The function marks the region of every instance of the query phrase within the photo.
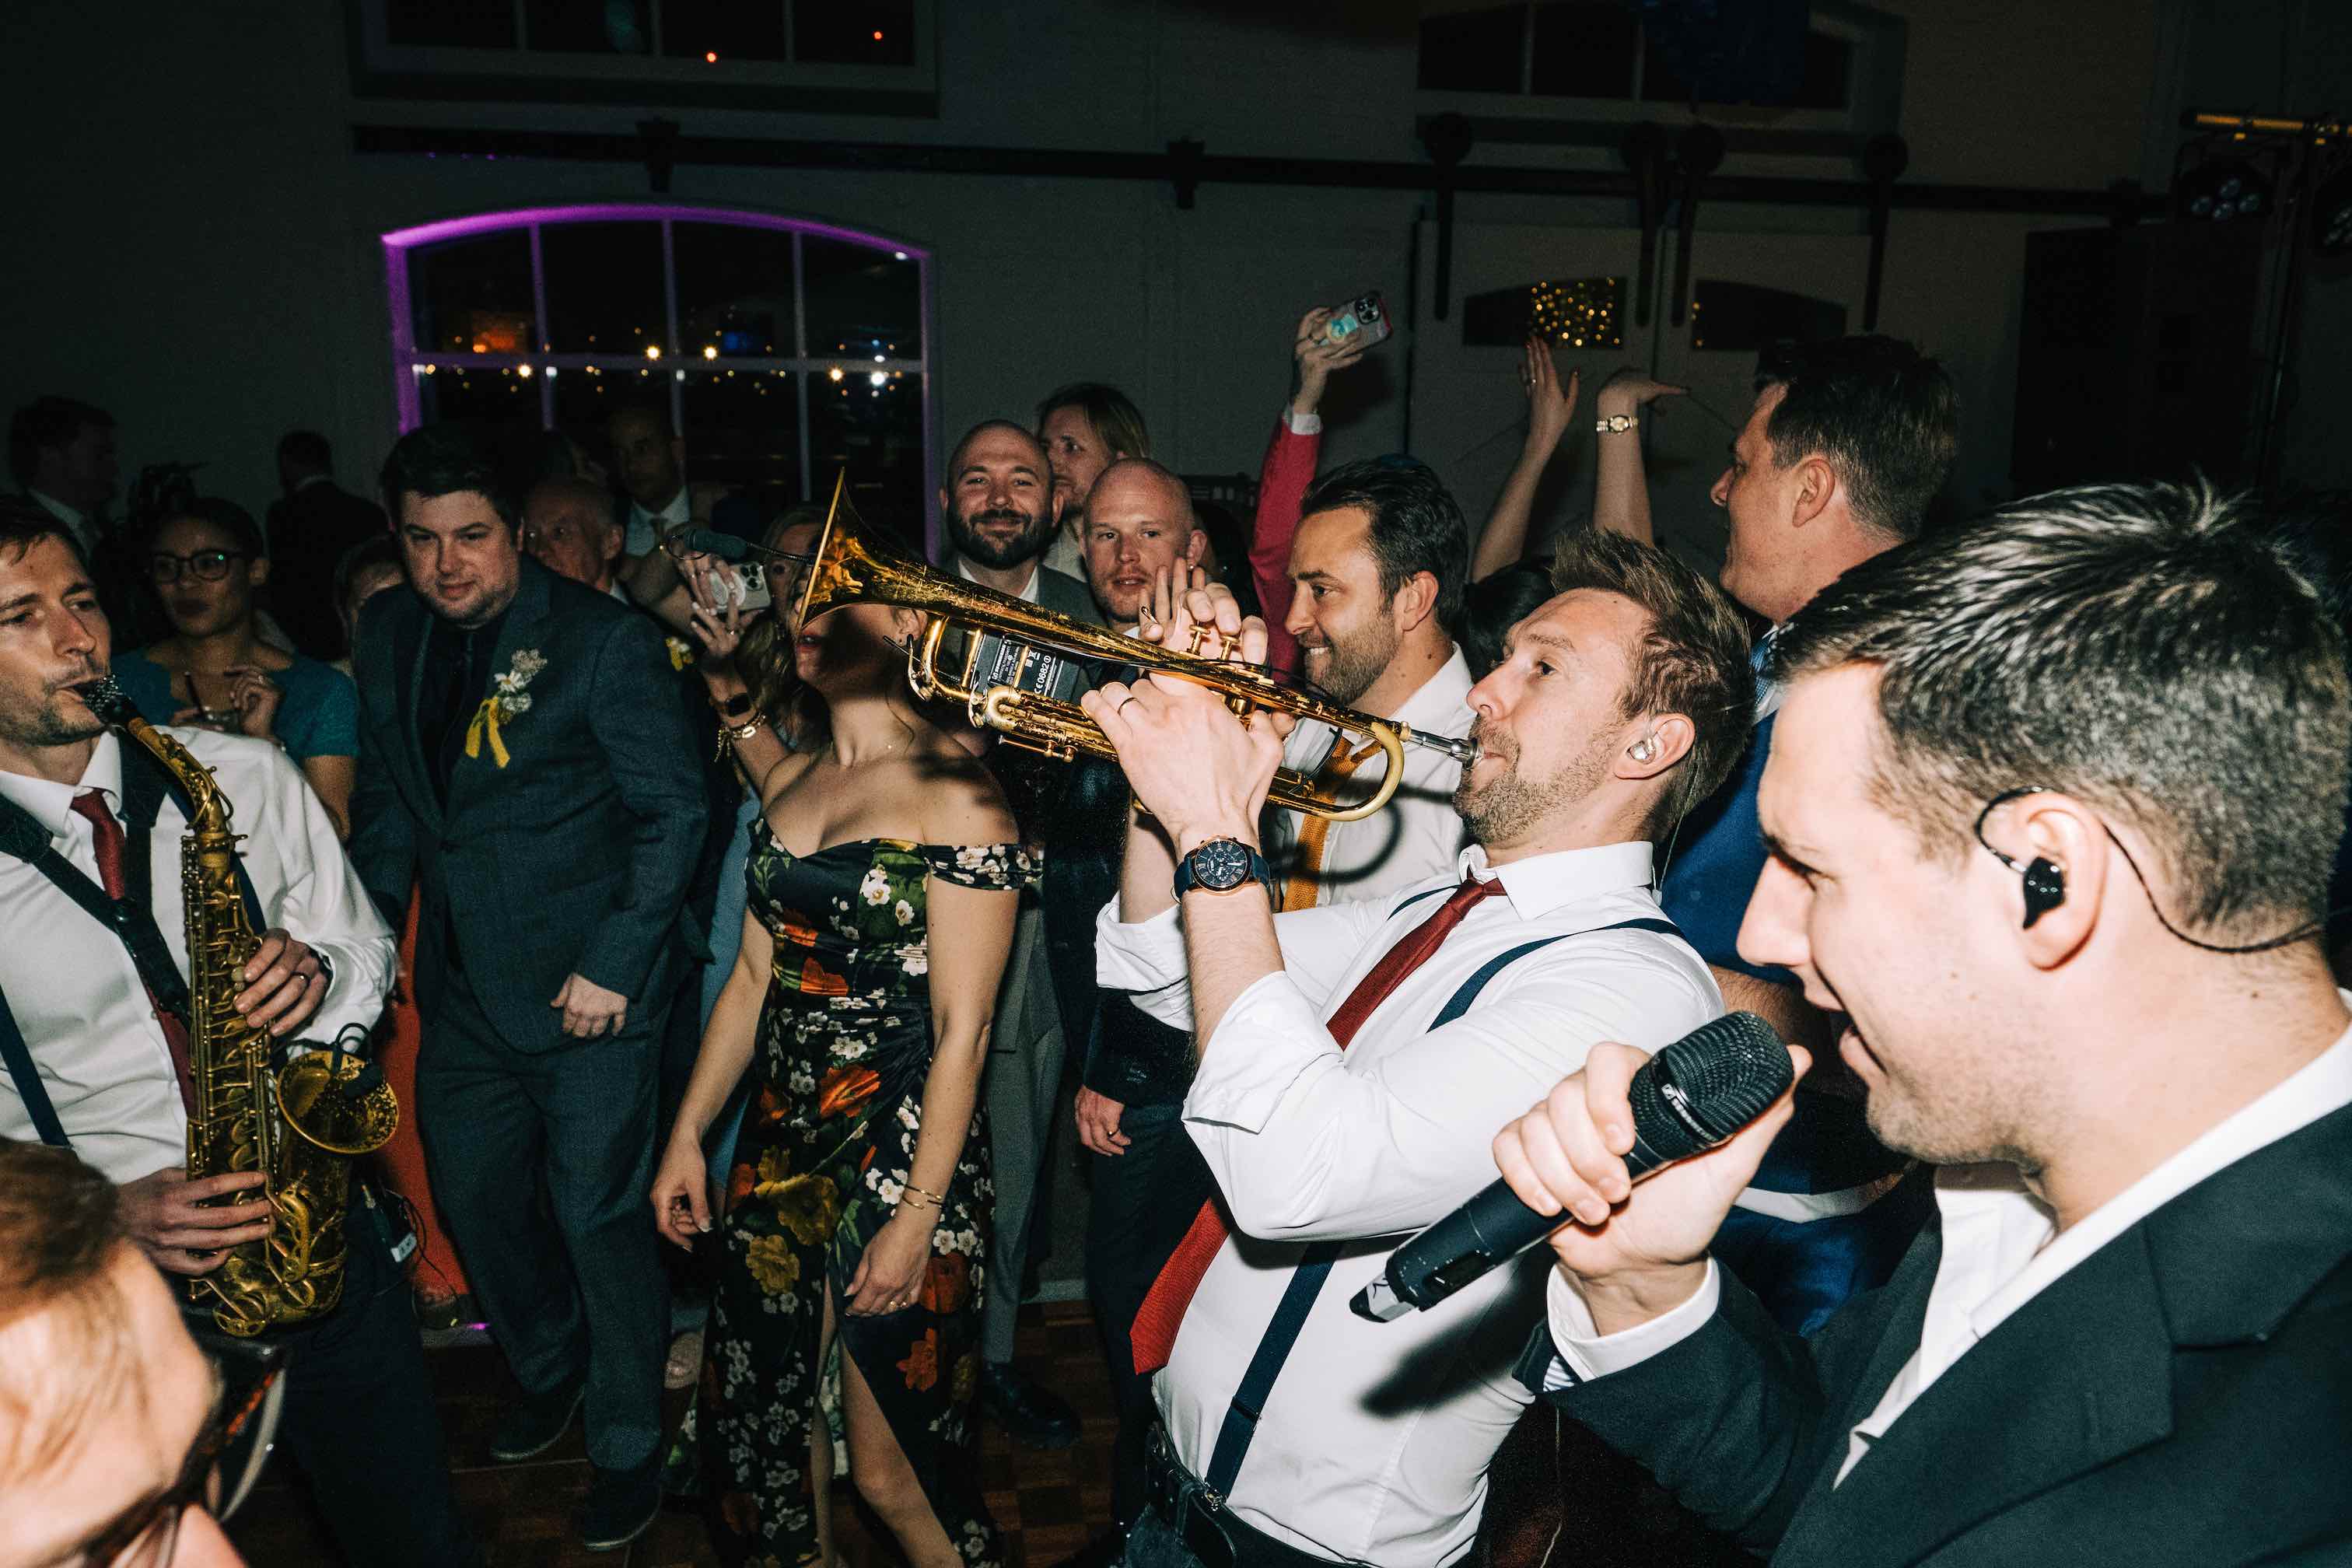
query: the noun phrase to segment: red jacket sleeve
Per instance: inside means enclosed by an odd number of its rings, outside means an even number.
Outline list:
[[[1319,453],[1320,434],[1302,435],[1290,430],[1286,411],[1278,419],[1263,461],[1250,552],[1251,572],[1269,627],[1268,658],[1276,672],[1296,673],[1297,663],[1296,642],[1284,626],[1296,589],[1286,568],[1306,492],[1312,482]]]

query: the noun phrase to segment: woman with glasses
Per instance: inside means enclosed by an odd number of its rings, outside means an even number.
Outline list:
[[[342,834],[348,836],[350,799],[356,775],[357,699],[351,679],[324,663],[264,641],[257,624],[257,596],[270,570],[260,529],[249,513],[227,500],[201,497],[163,519],[148,542],[143,562],[173,632],[147,647],[115,658],[112,673],[149,722],[194,725],[274,742],[298,764]]]

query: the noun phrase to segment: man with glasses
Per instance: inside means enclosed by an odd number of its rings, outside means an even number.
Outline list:
[[[268,1371],[233,1389],[190,1337],[165,1282],[130,1238],[119,1188],[65,1150],[0,1140],[0,1405],[13,1430],[0,1448],[0,1568],[211,1568],[242,1562],[218,1527],[268,1448],[283,1387]]]
[[[187,1178],[184,1167],[191,1103],[181,857],[186,819],[168,780],[137,743],[117,735],[91,708],[91,686],[108,672],[111,637],[77,542],[47,512],[0,501],[0,1137],[68,1148],[120,1186],[119,1227],[157,1269],[194,1278],[220,1268],[229,1247],[266,1238],[271,1227],[258,1173]],[[478,1561],[458,1521],[415,1322],[389,1245],[362,1204],[346,1216],[348,1252],[341,1303],[328,1316],[280,1337],[293,1367],[286,1396],[285,1441],[348,1562],[386,1567]],[[209,769],[235,808],[240,858],[266,928],[235,1003],[247,1021],[287,1043],[362,1038],[383,1010],[394,949],[317,798],[278,748],[250,738],[174,727],[171,734]],[[69,1386],[10,1395],[14,1366],[0,1369],[0,1462],[37,1469],[47,1448],[10,1436],[35,1415],[58,1415],[77,1433],[86,1423]],[[110,1383],[185,1330],[149,1332],[141,1314],[109,1306],[100,1314],[121,1331],[114,1349],[32,1357],[58,1378],[89,1367]],[[118,1467],[148,1463],[160,1427],[108,1452]],[[0,1238],[0,1268],[29,1265]],[[0,1532],[19,1512],[14,1498],[0,1502]],[[117,917],[102,922],[89,911],[110,904]]]

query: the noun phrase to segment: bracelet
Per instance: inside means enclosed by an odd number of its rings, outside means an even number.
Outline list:
[[[740,724],[730,726],[722,723],[719,731],[714,761],[723,758],[732,752],[739,742],[749,740],[769,722],[763,715],[755,714]]]
[[[1600,417],[1594,426],[1596,433],[1619,433],[1633,429],[1638,426],[1637,416],[1629,415],[1612,415]]]
[[[922,1200],[936,1208],[943,1208],[944,1201],[943,1194],[933,1193],[908,1181],[902,1184],[902,1204],[911,1198]]]

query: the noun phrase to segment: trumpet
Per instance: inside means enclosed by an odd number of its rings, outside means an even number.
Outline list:
[[[1277,770],[1267,798],[1283,808],[1337,821],[1360,820],[1385,808],[1401,783],[1405,746],[1437,749],[1467,766],[1477,755],[1475,743],[1362,713],[1285,686],[1264,668],[1227,661],[1236,644],[1213,627],[1195,627],[1191,651],[1160,647],[939,572],[877,533],[860,520],[846,497],[845,473],[838,477],[823,533],[813,556],[803,557],[808,575],[798,604],[801,625],[835,609],[856,605],[882,605],[918,612],[927,624],[908,645],[909,685],[919,699],[959,701],[971,722],[1001,733],[1007,742],[1063,762],[1083,754],[1116,761],[1116,750],[1075,699],[1094,683],[1082,660],[1140,668],[1145,673],[1175,676],[1215,691],[1236,715],[1273,711],[1323,723],[1384,753],[1387,764],[1373,793],[1356,802],[1319,791],[1312,778],[1291,769]]]

